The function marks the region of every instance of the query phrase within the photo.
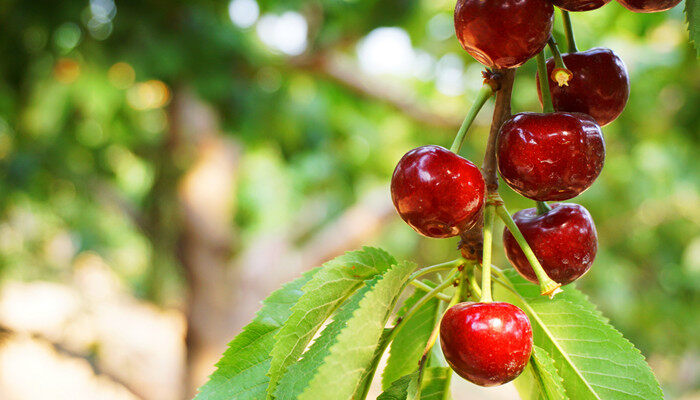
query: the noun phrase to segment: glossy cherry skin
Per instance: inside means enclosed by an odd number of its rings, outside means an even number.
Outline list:
[[[524,209],[515,213],[513,219],[540,262],[547,275],[555,281],[563,285],[570,283],[582,276],[590,269],[596,255],[598,242],[596,229],[590,213],[581,205],[566,203],[553,203],[550,210],[540,216],[535,208]],[[507,258],[516,270],[525,278],[534,283],[539,282],[530,264],[510,231],[506,228],[503,233],[503,241]]]
[[[553,7],[550,0],[501,0],[495,1],[473,0],[457,0],[454,16],[456,34],[463,48],[478,61],[488,67],[503,68],[513,68],[519,66],[540,52],[546,44],[551,31],[553,20]]]
[[[605,156],[605,145],[601,129],[590,116],[579,113],[556,112],[547,114],[535,113],[519,113],[504,123],[500,130],[496,151],[499,171],[502,177],[513,190],[530,199],[542,201],[555,201],[573,198],[591,186],[602,170]]]
[[[464,302],[451,307],[443,316],[440,327],[440,340],[443,353],[448,363],[455,372],[468,381],[481,386],[494,386],[506,383],[520,375],[527,364],[531,354],[533,342],[532,331],[530,321],[524,312],[512,304],[496,302],[490,303],[474,303]]]
[[[639,13],[651,13],[665,11],[670,9],[674,7],[679,4],[681,0],[617,0],[621,5],[631,11]]]
[[[441,238],[456,236],[462,231],[471,228],[477,220],[484,205],[485,184],[480,170],[473,163],[442,147],[431,145],[414,149],[405,154],[396,167],[391,180],[391,193],[393,202],[401,218],[418,232],[428,237]]]
[[[589,11],[597,9],[601,7],[612,0],[552,0],[552,3],[558,7],[565,10],[574,12]]]
[[[551,74],[555,66],[553,58],[547,61],[547,68],[550,79],[550,90],[555,110],[560,111],[579,112],[592,116],[600,126],[607,125],[618,117],[624,109],[630,95],[630,85],[628,73],[624,63],[612,50],[605,48],[595,48],[582,52],[562,54],[562,57],[566,66],[573,74],[568,86],[558,86],[555,81],[551,79]],[[541,92],[538,84],[538,94],[542,103]]]

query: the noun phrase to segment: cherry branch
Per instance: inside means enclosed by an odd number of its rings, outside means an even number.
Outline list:
[[[496,143],[501,125],[511,116],[511,97],[516,69],[504,69],[500,70],[494,70],[495,73],[500,75],[500,87],[496,94],[496,98],[491,127],[482,168],[482,172],[486,185],[487,193],[497,192],[498,188],[497,166],[495,150],[496,150]]]

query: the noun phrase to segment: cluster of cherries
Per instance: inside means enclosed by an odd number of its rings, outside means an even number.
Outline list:
[[[590,269],[597,251],[597,233],[591,216],[585,208],[577,204],[544,202],[570,200],[589,188],[601,172],[605,157],[605,144],[600,126],[608,124],[617,118],[623,110],[629,97],[629,78],[623,61],[611,49],[599,48],[578,52],[561,55],[571,82],[563,86],[557,84],[555,59],[549,59],[546,64],[554,113],[518,113],[501,125],[496,145],[496,159],[501,177],[515,192],[538,202],[538,207],[522,210],[513,215],[514,221],[549,277],[561,285],[575,281]],[[428,145],[411,150],[399,161],[391,181],[392,200],[401,218],[422,235],[434,238],[444,238],[456,236],[474,227],[482,220],[486,193],[485,182],[478,166],[441,146]],[[525,313],[513,304],[498,302],[464,302],[451,307],[443,317],[440,328],[441,345],[446,360],[459,375],[478,385],[491,386],[509,382],[522,372],[530,358],[533,341],[531,325]],[[516,68],[542,51],[550,39],[553,22],[553,4],[566,11],[587,11],[601,7],[611,0],[458,0],[455,11],[456,34],[464,49],[485,66],[498,69]],[[511,232],[506,228],[503,234],[505,252],[513,267],[530,282],[538,283],[534,270]],[[668,10],[681,0],[616,0],[629,10],[646,13]]]

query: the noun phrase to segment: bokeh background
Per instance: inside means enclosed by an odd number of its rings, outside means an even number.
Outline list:
[[[6,400],[45,399],[106,399],[177,400],[189,398],[204,381],[229,340],[252,318],[260,300],[282,283],[332,257],[365,244],[382,246],[396,256],[427,265],[454,258],[457,241],[422,239],[395,216],[387,185],[396,162],[409,149],[426,144],[449,145],[480,84],[481,67],[458,46],[452,22],[453,0],[123,0],[22,1],[0,0],[0,398]],[[591,210],[599,230],[600,248],[594,267],[579,285],[648,359],[669,399],[700,399],[700,161],[700,70],[684,24],[683,4],[664,14],[633,14],[614,1],[597,11],[572,14],[579,48],[610,46],[625,60],[632,80],[631,98],[621,118],[604,128],[608,151],[605,169],[594,186],[575,200]],[[513,110],[537,111],[533,60],[518,70]],[[481,164],[492,105],[486,106],[470,133],[463,155]],[[512,399],[514,389],[478,390],[472,385],[459,384],[455,398]],[[511,210],[533,206],[502,185],[502,194]],[[565,43],[558,14],[554,33]],[[499,246],[496,263],[507,265]]]

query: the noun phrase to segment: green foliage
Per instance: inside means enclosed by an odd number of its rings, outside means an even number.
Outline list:
[[[321,269],[315,269],[306,273],[300,278],[287,284],[273,293],[264,301],[261,309],[256,316],[231,343],[221,359],[216,365],[217,369],[211,376],[208,382],[200,389],[196,399],[201,400],[229,399],[234,398],[238,400],[258,400],[264,396],[269,379],[266,375],[271,361],[270,350],[275,340],[275,335],[291,314],[291,306],[297,302],[302,295],[302,287],[309,282]]]
[[[325,264],[319,273],[302,289],[304,294],[292,308],[292,313],[288,320],[276,335],[273,349],[271,353],[272,359],[269,373],[270,381],[267,392],[268,398],[272,397],[278,381],[288,366],[296,361],[323,323],[349,295],[357,289],[364,281],[384,272],[396,262],[391,256],[382,250],[368,247],[364,247],[362,251],[350,252]]]
[[[590,398],[607,400],[640,399],[651,400],[664,398],[659,385],[643,357],[636,348],[611,326],[598,310],[589,302],[585,296],[569,285],[554,300],[549,300],[539,295],[538,287],[526,281],[514,271],[510,270],[506,274],[526,303],[502,288],[498,288],[499,298],[506,298],[526,311],[533,327],[534,342],[551,356],[554,366],[563,380],[563,385],[569,399]],[[546,361],[537,365],[547,365]],[[545,372],[552,369],[542,368]]]
[[[446,400],[450,398],[449,393],[449,386],[452,370],[447,367],[431,367],[425,369],[420,384],[420,393],[418,389],[419,372],[417,371],[403,376],[390,384],[376,400],[411,400],[419,398],[422,400]]]
[[[299,400],[310,399],[345,399],[352,398],[357,389],[357,385],[367,369],[373,370],[377,366],[373,362],[377,346],[387,321],[400,293],[407,283],[408,277],[415,267],[412,263],[401,262],[389,269],[366,296],[361,300],[359,308],[348,322],[345,328],[339,335],[336,342],[330,349],[330,353],[304,392],[299,396]]]
[[[304,354],[302,359],[289,367],[279,382],[274,393],[275,398],[281,400],[292,400],[297,398],[308,385],[311,380],[330,353],[330,349],[337,341],[339,335],[360,305],[360,301],[374,288],[381,276],[376,276],[351,296],[348,300],[333,317],[333,321],[325,327],[319,336]]]
[[[700,58],[700,21],[697,20],[700,18],[700,2],[697,0],[685,0],[685,7],[686,21],[688,25],[688,29],[690,38],[694,45],[697,53]]]
[[[514,382],[522,400],[568,400],[563,384],[563,379],[559,376],[558,372],[550,355],[544,350],[534,344],[531,360],[528,366],[525,370]]]
[[[419,372],[417,371],[410,374],[406,375],[391,383],[391,384],[381,395],[377,397],[377,400],[414,400],[419,396],[418,385]]]
[[[382,375],[382,386],[386,389],[395,381],[414,370],[418,365],[423,351],[435,324],[439,322],[440,314],[440,300],[432,299],[421,307],[412,317],[405,321],[391,344],[387,363]],[[417,289],[405,302],[398,314],[400,317],[426,293]]]

